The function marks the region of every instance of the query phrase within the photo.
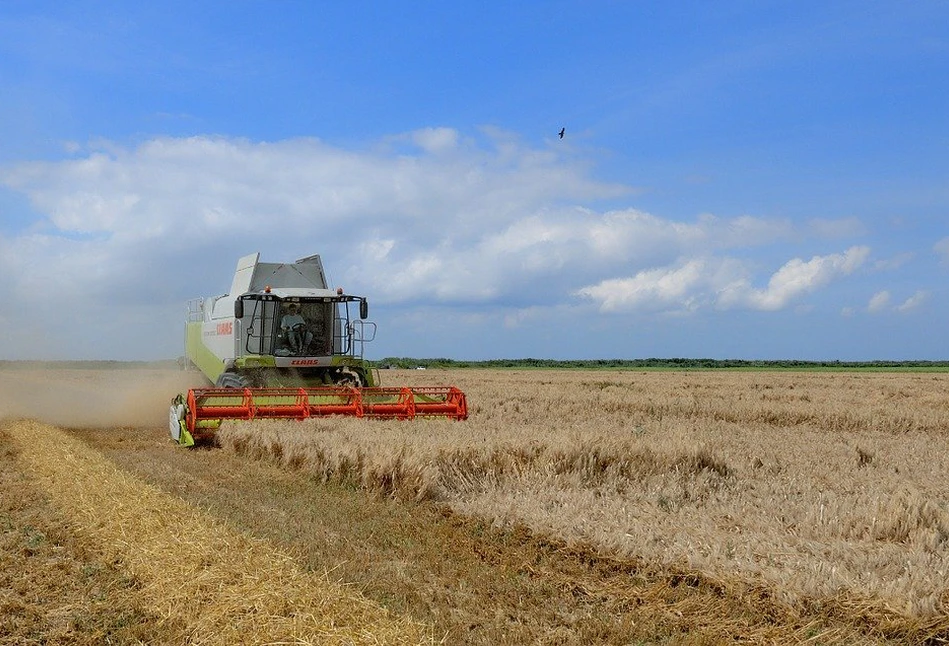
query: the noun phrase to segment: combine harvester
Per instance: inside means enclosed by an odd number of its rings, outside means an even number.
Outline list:
[[[193,446],[196,439],[209,438],[225,419],[302,419],[332,415],[390,419],[412,419],[418,417],[445,417],[460,420],[468,418],[464,392],[452,386],[408,387],[380,387],[377,373],[363,357],[364,345],[375,338],[376,324],[368,320],[367,298],[328,289],[320,257],[316,254],[289,264],[259,262],[258,252],[239,259],[229,294],[189,300],[185,339],[185,356],[215,387],[191,389],[173,399],[169,416],[170,435],[180,445]],[[356,304],[358,319],[350,310]]]

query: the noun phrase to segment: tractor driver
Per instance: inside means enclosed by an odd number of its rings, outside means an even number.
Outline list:
[[[312,339],[312,334],[307,330],[305,318],[300,314],[300,309],[297,303],[289,303],[286,308],[286,312],[281,320],[281,328],[285,333],[290,345],[292,354],[302,354]]]

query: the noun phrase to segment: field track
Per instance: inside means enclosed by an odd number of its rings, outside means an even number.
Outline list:
[[[291,567],[294,576],[349,583],[365,597],[390,609],[388,618],[369,612],[364,622],[393,621],[403,635],[428,624],[436,641],[445,635],[445,643],[555,643],[559,644],[638,643],[712,644],[726,642],[851,644],[943,643],[945,619],[941,614],[913,618],[855,598],[785,601],[779,587],[626,554],[621,556],[585,540],[559,538],[515,522],[499,527],[489,518],[455,512],[447,500],[398,500],[343,480],[316,478],[298,465],[290,469],[272,454],[260,461],[226,450],[178,451],[167,442],[164,429],[155,422],[109,424],[107,419],[73,426],[67,432],[98,456],[105,456],[132,486],[154,491],[161,501],[144,518],[168,515],[157,509],[201,510],[202,522],[222,529],[233,542],[288,555],[267,564]],[[86,564],[78,569],[106,574],[135,593],[175,596],[174,585],[150,583],[149,575],[102,546],[105,540],[88,531],[89,523],[73,523],[53,492],[30,498],[29,508],[14,503],[15,492],[25,487],[47,491],[49,479],[30,460],[42,461],[12,428],[5,427],[8,448],[3,467],[14,464],[20,473],[2,489],[6,544],[37,542],[28,508],[46,510],[47,520],[67,519],[60,529],[48,532],[63,549]],[[181,613],[155,612],[152,601],[124,609],[140,625],[164,628],[171,634],[196,634],[193,618],[183,621]],[[86,604],[83,625],[108,628],[133,644],[136,633],[105,610]],[[35,630],[52,636],[65,630],[61,604],[33,605]],[[585,380],[606,391],[614,380],[594,373]],[[548,396],[542,392],[520,396],[522,407]],[[241,585],[237,577],[231,602],[240,605]],[[73,638],[48,643],[82,643],[81,625]],[[95,495],[93,508],[111,509],[107,500]],[[736,469],[732,455],[710,454]],[[433,372],[405,378],[445,379]],[[668,421],[675,413],[670,403],[660,414]],[[490,414],[476,399],[475,416]],[[154,403],[164,414],[164,392]],[[97,415],[110,404],[102,394]],[[117,377],[99,375],[100,387]],[[40,556],[42,544],[29,548]],[[426,638],[418,631],[410,641]],[[868,453],[877,445],[863,444]]]

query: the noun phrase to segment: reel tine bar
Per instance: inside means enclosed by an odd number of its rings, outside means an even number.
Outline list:
[[[424,386],[410,388],[414,400],[415,416],[430,417],[440,416],[463,420],[467,419],[467,412],[466,397],[461,390],[453,386]]]

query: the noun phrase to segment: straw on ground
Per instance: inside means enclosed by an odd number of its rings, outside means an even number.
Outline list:
[[[305,644],[413,644],[433,642],[430,632],[424,625],[391,614],[354,590],[329,579],[301,571],[288,556],[273,549],[268,543],[239,534],[208,515],[118,469],[93,450],[51,426],[31,421],[5,422],[2,429],[12,440],[24,469],[48,495],[82,540],[106,562],[115,562],[135,579],[146,607],[155,608],[161,622],[185,622],[188,644],[284,643]]]

